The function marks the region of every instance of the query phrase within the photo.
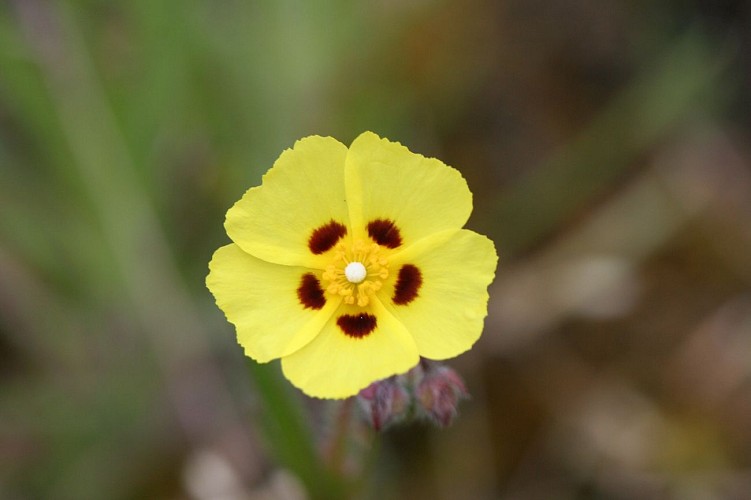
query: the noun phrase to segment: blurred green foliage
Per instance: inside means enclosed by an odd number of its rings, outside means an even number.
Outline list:
[[[279,153],[305,134],[333,135],[345,143],[369,129],[460,168],[476,196],[472,227],[493,237],[502,256],[500,280],[493,289],[486,337],[461,366],[475,395],[464,421],[441,434],[421,427],[392,432],[357,484],[361,496],[377,498],[682,498],[687,490],[719,499],[748,485],[750,435],[738,430],[748,417],[747,361],[730,362],[734,350],[747,347],[749,243],[748,97],[749,9],[736,2],[453,1],[393,2],[198,1],[9,0],[0,9],[0,498],[90,498],[219,497],[211,481],[224,476],[225,498],[295,497],[295,481],[278,471],[290,470],[312,497],[329,498],[356,484],[344,472],[329,470],[315,457],[330,431],[323,422],[333,409],[302,399],[281,380],[275,365],[247,368],[233,334],[202,285],[212,250],[228,241],[222,227],[224,211],[267,170]],[[640,302],[605,320],[573,314],[577,307],[540,300],[566,259],[601,253],[628,255],[627,271],[644,279]],[[685,387],[683,363],[705,366],[716,357],[735,369],[709,375],[707,394],[732,386],[738,395],[714,406]],[[616,434],[628,431],[641,443],[655,427],[663,430],[665,450],[630,449]],[[702,358],[703,332],[721,330],[714,358]],[[372,436],[357,435],[354,454],[368,455]]]

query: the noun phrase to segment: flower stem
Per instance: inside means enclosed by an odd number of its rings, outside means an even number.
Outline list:
[[[333,499],[344,498],[345,485],[325,467],[314,446],[310,428],[306,425],[303,410],[288,385],[272,365],[262,365],[249,360],[248,366],[263,405],[262,418],[266,436],[277,459],[302,481],[311,499]]]
[[[340,477],[344,477],[345,473],[344,466],[346,458],[347,444],[347,438],[351,429],[351,419],[356,398],[352,397],[341,402],[337,410],[336,418],[333,424],[332,434],[328,445],[325,451],[327,455],[329,468],[332,473]]]

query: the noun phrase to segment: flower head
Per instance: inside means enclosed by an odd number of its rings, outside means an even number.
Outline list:
[[[374,381],[405,372],[417,364],[421,357],[439,360],[453,357],[469,349],[480,336],[487,311],[487,287],[493,278],[497,261],[494,244],[484,236],[462,228],[472,209],[471,193],[459,172],[437,160],[412,153],[404,147],[367,132],[358,136],[349,148],[332,138],[313,136],[302,139],[280,156],[258,187],[252,188],[227,212],[225,227],[232,243],[215,251],[206,283],[228,320],[236,326],[238,340],[248,356],[262,363],[281,358],[283,374],[308,395],[325,398],[344,398],[354,395]]]

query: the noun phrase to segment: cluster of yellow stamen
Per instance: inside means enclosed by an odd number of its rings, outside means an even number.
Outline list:
[[[328,266],[322,276],[323,280],[328,282],[326,289],[328,293],[337,294],[343,297],[346,304],[356,304],[361,307],[367,306],[371,295],[382,287],[382,281],[388,277],[388,262],[381,254],[381,247],[375,243],[368,243],[361,241],[357,241],[350,246],[341,241],[335,246],[332,263]],[[347,266],[354,263],[360,263],[365,270],[365,275],[362,279],[358,278],[353,280],[353,273],[346,274]]]

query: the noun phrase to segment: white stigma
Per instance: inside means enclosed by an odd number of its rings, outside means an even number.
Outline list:
[[[354,261],[356,262],[351,262],[345,267],[344,272],[346,277],[349,282],[357,284],[363,282],[367,275],[367,272],[365,267],[362,263]]]

